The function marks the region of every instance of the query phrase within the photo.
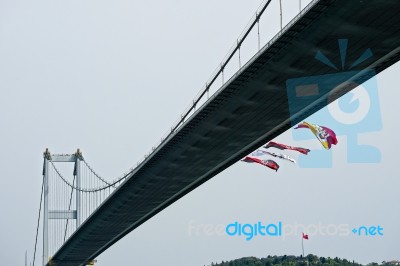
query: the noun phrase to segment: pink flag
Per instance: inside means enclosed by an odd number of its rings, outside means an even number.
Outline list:
[[[311,130],[312,132],[317,138],[323,146],[326,149],[330,149],[332,145],[336,145],[338,142],[336,135],[334,131],[326,127],[317,125],[310,123],[304,121],[296,127],[295,128],[295,129],[302,128],[307,128]]]

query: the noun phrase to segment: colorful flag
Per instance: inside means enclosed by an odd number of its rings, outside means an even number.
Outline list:
[[[285,149],[297,151],[306,155],[311,151],[310,150],[305,148],[298,147],[294,147],[287,145],[271,141],[271,142],[268,143],[263,147],[267,149],[271,147],[276,148],[281,150],[285,150]]]
[[[332,144],[335,145],[338,143],[335,132],[332,130],[326,127],[317,125],[303,121],[302,123],[298,125],[295,129],[302,128],[307,128],[311,130],[312,132],[317,138],[323,146],[326,149],[330,149]]]
[[[302,235],[303,239],[304,239],[308,240],[309,238],[308,234],[304,234],[302,231]]]
[[[279,166],[275,161],[271,160],[264,160],[251,156],[247,156],[241,161],[252,163],[254,162],[265,166],[270,168],[276,171],[279,169]]]

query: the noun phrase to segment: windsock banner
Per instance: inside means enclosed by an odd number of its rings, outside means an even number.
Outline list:
[[[263,165],[272,169],[276,171],[279,169],[279,166],[275,161],[271,160],[264,160],[254,157],[250,156],[246,156],[242,161],[250,163],[254,163],[253,162]]]
[[[271,142],[268,143],[263,147],[267,149],[271,147],[276,148],[281,150],[285,150],[285,149],[297,151],[306,155],[311,151],[310,150],[305,148],[298,147],[294,147],[287,145],[271,141]]]
[[[325,149],[330,149],[332,145],[336,145],[338,142],[336,135],[334,131],[326,127],[317,125],[310,123],[304,121],[296,127],[295,128],[295,129],[302,128],[306,128],[310,129],[312,133],[316,136]]]

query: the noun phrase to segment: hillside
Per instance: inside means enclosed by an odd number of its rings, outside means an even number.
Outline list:
[[[360,264],[353,261],[349,261],[345,259],[335,258],[330,258],[320,257],[310,254],[305,257],[297,257],[292,255],[276,256],[269,256],[265,258],[247,257],[225,262],[217,263],[213,263],[209,266],[274,266],[307,266],[311,265],[326,266],[333,266],[331,265],[340,266],[364,266]],[[382,262],[381,264],[377,263],[369,263],[368,266],[379,266],[400,265],[400,262],[396,261],[391,262]]]

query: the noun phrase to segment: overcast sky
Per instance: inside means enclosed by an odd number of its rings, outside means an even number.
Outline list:
[[[159,140],[188,105],[231,47],[260,4],[260,0],[242,1],[180,1],[126,1],[57,1],[0,0],[0,162],[1,191],[0,254],[2,265],[23,265],[25,252],[32,258],[42,175],[43,152],[47,146],[52,153],[74,153],[79,147],[88,161],[101,175],[112,179],[136,164]],[[341,135],[337,146],[333,147],[333,168],[306,168],[280,161],[281,167],[277,173],[259,165],[237,163],[178,201],[129,234],[98,257],[98,265],[202,265],[248,256],[264,257],[268,255],[301,254],[301,233],[285,237],[256,237],[249,241],[240,236],[232,237],[205,228],[217,228],[237,221],[241,223],[275,223],[279,221],[287,225],[346,225],[352,228],[362,226],[380,226],[384,228],[384,236],[334,235],[330,236],[314,235],[305,243],[305,252],[322,256],[341,257],[363,263],[399,259],[400,179],[397,172],[398,154],[395,150],[399,125],[396,109],[400,95],[398,87],[400,65],[396,64],[376,77],[383,129],[358,135],[359,142],[379,148],[381,155],[380,163],[347,163],[347,137]],[[274,1],[260,26],[262,44],[266,42],[277,32],[279,24],[278,1]],[[315,139],[295,140],[291,129],[275,140],[316,150],[322,148]],[[298,1],[283,0],[284,24],[298,11]],[[257,41],[254,37],[248,49],[243,48],[243,61],[254,53]],[[41,242],[38,251],[36,265],[41,265]],[[288,152],[294,159],[300,159],[296,153]]]

